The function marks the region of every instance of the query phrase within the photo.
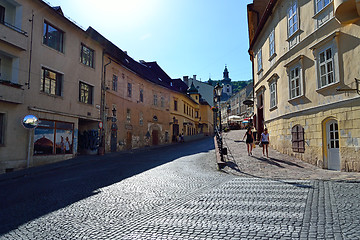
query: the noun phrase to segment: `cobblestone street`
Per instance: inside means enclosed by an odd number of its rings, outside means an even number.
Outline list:
[[[309,177],[312,167],[300,162],[293,163],[290,159],[278,159],[277,163],[282,167],[257,159],[247,158],[245,144],[238,141],[237,131],[229,132],[225,141],[229,148],[229,166],[222,171],[217,171],[213,139],[207,138],[199,141],[152,149],[106,155],[102,157],[79,159],[73,164],[24,175],[19,174],[9,178],[0,178],[0,239],[360,239],[360,184],[356,179],[356,174],[346,176],[354,181],[330,180],[324,178],[334,178],[332,172],[327,175],[323,173],[322,178],[300,177],[292,172],[306,171]],[[288,171],[289,175],[271,173],[259,173],[259,169],[267,170],[274,166]],[[238,145],[236,149],[230,148],[233,143]],[[271,151],[271,157],[276,153]]]

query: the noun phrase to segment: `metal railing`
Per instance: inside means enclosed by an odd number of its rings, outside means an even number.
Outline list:
[[[224,151],[223,144],[222,133],[220,132],[218,127],[215,128],[215,133],[218,149],[218,150],[220,154],[221,161],[224,161]]]

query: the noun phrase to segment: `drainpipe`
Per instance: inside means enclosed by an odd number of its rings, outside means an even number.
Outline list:
[[[32,18],[28,20],[31,22],[31,30],[30,47],[30,51],[29,64],[28,77],[28,81],[26,85],[28,85],[28,89],[30,89],[31,72],[32,55],[32,50],[33,34],[33,29],[34,12],[32,9]]]
[[[104,146],[104,154],[105,152],[105,146],[104,131],[106,134],[107,125],[107,121],[105,116],[106,104],[106,83],[106,68],[110,63],[111,65],[112,61],[110,57],[109,59],[110,61],[106,64],[104,66],[104,58],[105,54],[103,50],[102,58],[103,72],[101,84],[101,117],[103,124],[103,128],[102,128],[100,133],[101,139],[100,143],[103,148]]]

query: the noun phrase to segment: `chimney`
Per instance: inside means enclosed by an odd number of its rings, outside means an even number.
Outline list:
[[[188,86],[189,78],[188,76],[183,76],[183,80]]]
[[[193,81],[196,81],[196,75],[193,75]]]

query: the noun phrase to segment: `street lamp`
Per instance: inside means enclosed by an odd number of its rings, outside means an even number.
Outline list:
[[[215,87],[215,92],[217,99],[218,104],[219,118],[220,124],[219,129],[220,127],[219,131],[221,132],[222,131],[221,110],[221,106],[220,101],[221,103],[221,98],[222,90],[223,86],[219,84],[219,81]]]

